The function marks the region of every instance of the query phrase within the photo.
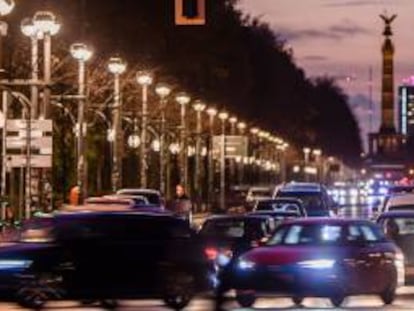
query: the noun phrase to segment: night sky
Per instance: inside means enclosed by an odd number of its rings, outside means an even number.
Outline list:
[[[414,73],[414,0],[258,0],[240,0],[240,5],[243,11],[254,16],[260,16],[262,20],[269,22],[273,29],[283,37],[293,49],[295,58],[298,64],[305,69],[308,76],[318,76],[327,74],[338,77],[338,81],[351,98],[350,102],[360,121],[360,125],[363,135],[369,129],[368,114],[369,98],[368,93],[369,67],[373,67],[373,97],[376,105],[374,131],[379,124],[379,104],[381,81],[381,51],[383,23],[378,15],[386,11],[390,14],[399,14],[393,25],[394,35],[394,42],[396,46],[395,65],[395,81],[396,87],[406,77]],[[356,79],[347,83],[340,77],[352,76]]]

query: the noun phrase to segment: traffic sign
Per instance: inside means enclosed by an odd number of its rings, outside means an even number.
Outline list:
[[[231,136],[225,136],[225,158],[233,158],[248,157],[248,138],[244,136]],[[219,157],[221,152],[223,137],[221,136],[213,136],[213,157]]]
[[[51,168],[52,166],[52,156],[50,155],[31,155],[31,159],[30,164],[32,168]],[[23,155],[8,155],[7,158],[7,165],[9,168],[13,168],[26,167],[27,158],[26,155],[21,154]]]
[[[30,123],[31,131],[53,132],[53,121],[49,119],[45,120],[30,120]],[[6,125],[7,131],[17,131],[26,130],[27,128],[27,124],[28,120],[22,119],[9,119],[6,121]]]

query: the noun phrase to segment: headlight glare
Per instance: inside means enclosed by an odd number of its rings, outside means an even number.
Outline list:
[[[250,270],[254,268],[255,267],[255,263],[249,260],[241,258],[238,262],[238,268],[242,270]]]
[[[310,260],[299,262],[298,265],[303,268],[312,269],[329,269],[333,267],[335,263],[335,260],[327,259],[316,259],[314,260]]]

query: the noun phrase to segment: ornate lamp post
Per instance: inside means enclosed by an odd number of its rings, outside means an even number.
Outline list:
[[[75,43],[71,45],[70,50],[73,58],[78,61],[79,70],[78,75],[78,94],[79,98],[78,115],[77,126],[78,126],[77,149],[77,185],[79,189],[79,201],[81,204],[87,193],[86,183],[87,177],[86,179],[85,162],[86,162],[85,155],[85,149],[84,142],[85,134],[84,118],[86,98],[86,62],[92,57],[93,53],[86,44],[80,43]]]
[[[238,182],[239,184],[243,184],[244,182],[244,174],[245,156],[243,156],[238,163]],[[247,126],[245,122],[238,122],[237,127],[240,135],[244,136],[245,132]]]
[[[118,138],[121,130],[120,125],[121,127],[121,117],[122,107],[120,81],[120,76],[126,71],[127,65],[121,58],[117,57],[111,57],[108,63],[108,69],[110,73],[114,75],[114,98],[112,110],[112,130],[113,140],[111,141],[112,149],[112,167],[111,174],[112,190],[115,191],[122,185],[121,176],[122,167],[121,162],[121,156],[119,150],[119,142]]]
[[[167,101],[168,96],[170,95],[172,90],[170,86],[164,83],[161,83],[157,85],[155,90],[160,99],[161,122],[160,127],[160,150],[159,154],[160,164],[160,189],[163,194],[165,194],[167,189],[166,188],[166,177],[165,179],[166,173],[166,144],[165,140],[166,130],[166,118],[165,114]]]
[[[187,94],[182,92],[176,95],[176,102],[180,105],[181,109],[181,126],[180,124],[181,129],[180,134],[181,147],[180,153],[181,151],[180,158],[180,183],[186,188],[188,183],[187,180],[188,174],[187,151],[187,133],[186,110],[186,106],[190,103],[191,99]]]
[[[141,139],[140,152],[140,185],[143,189],[147,187],[147,144],[148,110],[148,90],[149,86],[153,83],[153,77],[151,73],[145,71],[141,71],[137,73],[136,79],[138,83],[142,88],[142,100],[141,123],[141,136],[140,141]]]
[[[198,100],[194,102],[193,108],[196,112],[197,119],[196,132],[196,141],[195,164],[195,172],[194,187],[197,198],[201,198],[202,179],[201,168],[201,153],[202,149],[201,146],[202,124],[202,112],[206,109],[206,105],[202,101]]]
[[[50,103],[50,99],[51,69],[52,45],[51,38],[55,35],[60,31],[61,25],[57,20],[56,16],[52,12],[46,11],[40,11],[36,12],[33,18],[33,24],[43,39],[44,45],[43,49],[44,59],[43,66],[44,64],[44,83],[46,84],[46,88],[44,90],[44,104],[42,109],[39,114],[45,117],[48,117]]]
[[[7,36],[8,28],[8,24],[4,21],[0,21],[0,73],[2,73],[6,71],[3,67],[3,37]],[[14,0],[0,0],[0,17],[5,16],[11,13],[15,6],[15,4]]]
[[[227,120],[229,116],[227,112],[221,112],[217,115],[221,121],[221,127],[222,125],[221,134],[221,138],[220,159],[220,206],[222,210],[225,210],[225,203],[226,205],[225,196],[226,183],[225,176],[225,172],[226,148],[226,120]]]
[[[211,206],[211,204],[214,198],[214,175],[215,171],[214,166],[213,144],[214,132],[214,128],[215,118],[218,112],[216,108],[212,107],[211,107],[207,109],[207,113],[209,117],[209,132],[210,130],[209,137],[208,160],[208,202]]]

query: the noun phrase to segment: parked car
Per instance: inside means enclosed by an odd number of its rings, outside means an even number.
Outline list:
[[[123,194],[119,195],[115,194],[116,195],[110,195],[104,196],[104,198],[115,199],[133,200],[133,203],[131,207],[132,210],[146,212],[152,212],[156,213],[161,212],[161,213],[165,212],[165,210],[163,206],[153,204],[149,203],[148,198],[144,196],[140,195],[127,195]]]
[[[292,211],[297,212],[301,216],[306,217],[307,213],[302,203],[299,199],[293,198],[283,197],[278,198],[270,199],[265,200],[257,201],[253,210],[254,211]]]
[[[414,284],[414,210],[410,211],[404,210],[405,211],[395,210],[387,212],[382,213],[377,220],[378,224],[382,227],[387,237],[395,242],[402,251],[404,256],[405,270],[405,283],[410,285]]]
[[[403,256],[401,250],[391,241],[385,237],[380,227],[372,222],[361,220],[326,218],[308,218],[289,221],[279,226],[273,236],[266,245],[252,249],[227,266],[227,273],[222,273],[221,286],[225,289],[235,289],[237,300],[242,307],[251,307],[260,293],[281,293],[291,297],[296,304],[301,304],[304,298],[310,296],[329,297],[333,305],[337,307],[341,305],[345,297],[352,295],[373,294],[378,294],[385,304],[391,304],[395,297],[395,293],[398,285],[403,285],[404,276],[403,269]]]
[[[1,284],[14,292],[20,306],[39,309],[49,300],[66,299],[84,301],[92,301],[115,302],[119,299],[133,299],[143,297],[162,298],[167,306],[175,310],[184,308],[198,291],[208,289],[213,271],[211,264],[204,255],[203,250],[197,236],[184,221],[168,215],[132,212],[103,212],[69,213],[57,213],[54,217],[43,220],[43,224],[36,227],[33,223],[22,232],[20,241],[0,248],[0,274]]]
[[[288,183],[281,188],[276,194],[276,198],[284,198],[282,197],[296,198],[301,200],[306,211],[308,216],[313,217],[328,216],[332,216],[335,212],[336,205],[332,199],[328,194],[326,188],[322,185],[315,183]]]

